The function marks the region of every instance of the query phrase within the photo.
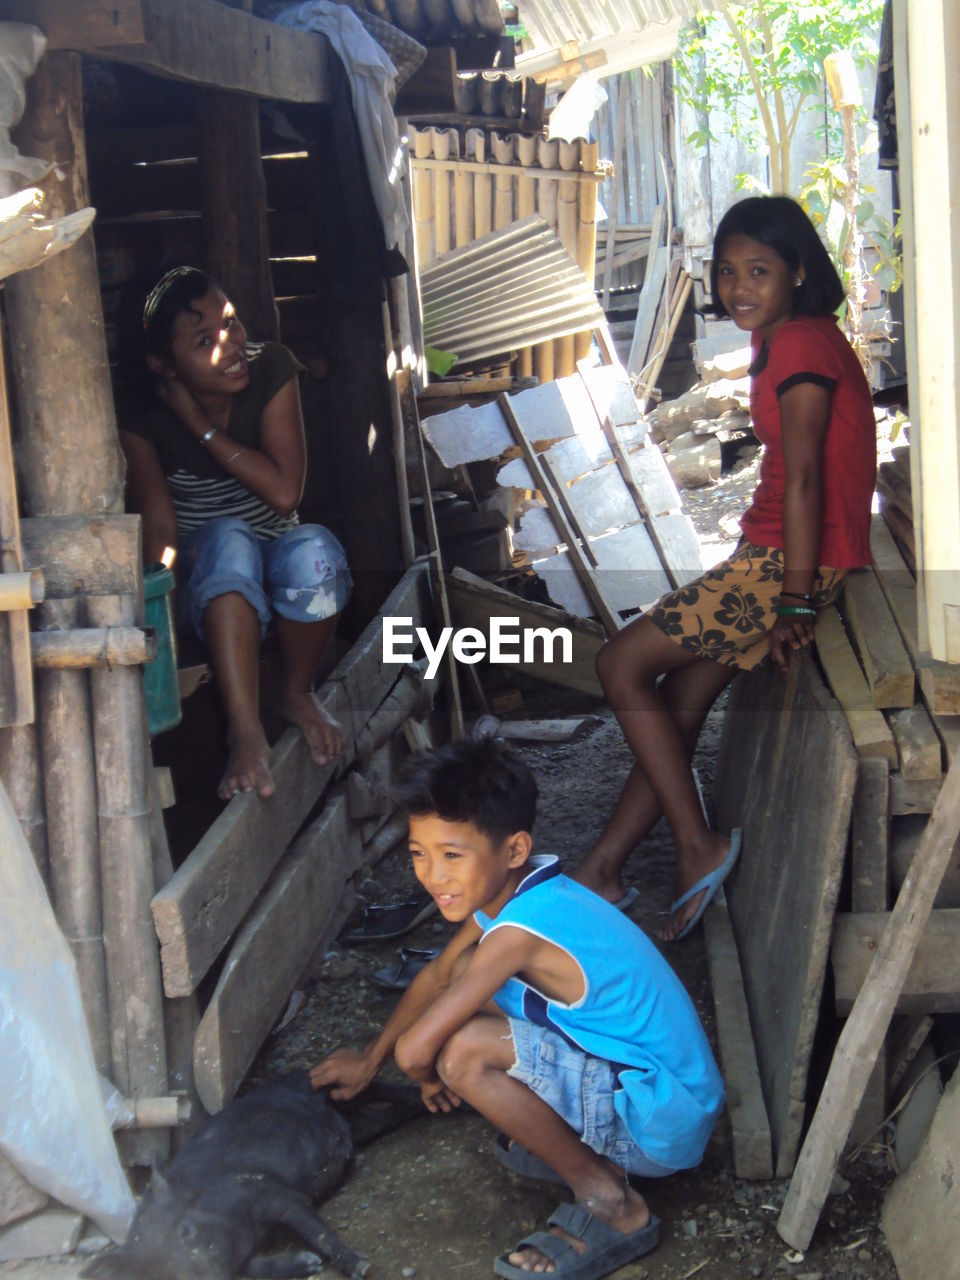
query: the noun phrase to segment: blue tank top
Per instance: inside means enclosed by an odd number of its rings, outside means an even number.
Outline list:
[[[724,1103],[724,1086],[692,1000],[671,967],[641,929],[598,895],[560,873],[557,857],[542,855],[530,858],[530,872],[494,919],[477,912],[474,917],[485,936],[503,926],[519,927],[558,946],[572,957],[583,973],[585,992],[572,1006],[553,1001],[517,977],[509,978],[493,999],[508,1017],[525,1019],[552,1030],[589,1055],[609,1061],[618,1071],[620,1085],[613,1102],[631,1137],[649,1158],[672,1169],[692,1168],[699,1162]]]

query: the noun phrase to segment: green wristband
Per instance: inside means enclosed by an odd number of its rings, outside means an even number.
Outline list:
[[[785,606],[781,605],[776,607],[774,611],[779,617],[789,616],[812,617],[816,617],[817,613],[816,609],[810,607],[792,606]]]

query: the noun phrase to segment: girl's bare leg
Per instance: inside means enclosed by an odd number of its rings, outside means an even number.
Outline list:
[[[263,799],[273,794],[274,785],[269,766],[270,751],[259,716],[259,679],[260,623],[255,610],[239,593],[230,592],[212,599],[203,613],[203,632],[227,720],[228,762],[217,791],[221,798],[230,799],[236,792],[257,790]]]
[[[278,616],[276,626],[282,657],[281,713],[285,720],[301,729],[313,759],[318,765],[324,765],[346,748],[346,739],[342,726],[326,712],[312,691],[320,663],[336,628],[337,615],[314,622],[301,622]]]
[[[607,644],[598,657],[597,666],[603,688],[648,787],[672,829],[677,855],[677,897],[724,861],[729,851],[729,840],[711,831],[705,821],[689,765],[691,750],[687,740],[691,730],[682,725],[656,685],[657,677],[701,665],[704,660],[690,654],[665,636],[650,620],[640,618]],[[628,837],[641,830],[653,812],[653,804],[631,774],[634,797],[643,803],[643,822],[630,823],[620,805],[619,841],[611,846],[618,858]],[[705,708],[695,696],[686,705],[702,717],[734,672],[721,668],[712,681],[704,674],[699,699],[714,691]],[[672,917],[659,936],[670,941],[694,914],[699,902],[699,894]],[[683,692],[684,681],[674,681],[674,694]],[[686,724],[694,719],[689,709]]]
[[[576,1200],[613,1228],[627,1234],[643,1228],[650,1221],[650,1212],[642,1196],[628,1185],[623,1174],[585,1145],[564,1120],[522,1083],[506,1075],[515,1060],[513,1043],[505,1019],[479,1014],[464,1025],[445,1046],[437,1062],[438,1075],[452,1091],[472,1105],[499,1130],[550,1165],[573,1190]],[[538,1274],[553,1271],[553,1264],[536,1249],[526,1249],[509,1255],[512,1265]],[[558,1230],[580,1252],[586,1245]]]
[[[635,764],[628,776],[613,812],[587,858],[572,876],[613,903],[625,892],[620,875],[626,859],[662,816],[662,808],[641,767]],[[668,673],[656,689],[664,705],[675,721],[683,738],[687,761],[691,760],[705,719],[719,694],[737,672],[707,659],[700,659]]]

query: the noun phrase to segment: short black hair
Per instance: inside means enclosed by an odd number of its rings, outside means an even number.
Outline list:
[[[392,791],[398,807],[412,817],[435,814],[445,821],[471,823],[486,836],[498,844],[515,832],[532,830],[536,813],[537,785],[532,771],[517,753],[495,739],[476,740],[468,738],[410,757]]]
[[[774,250],[785,262],[791,272],[803,267],[804,281],[794,292],[793,314],[806,316],[831,315],[844,300],[845,291],[836,269],[819,235],[801,206],[792,198],[778,195],[746,198],[730,207],[722,218],[715,235],[710,273],[712,311],[720,317],[728,314],[719,299],[718,284],[718,267],[724,241],[732,235],[744,235]]]
[[[118,346],[122,383],[125,389],[151,399],[154,376],[149,370],[146,361],[148,354],[170,358],[173,326],[178,314],[189,310],[215,286],[205,272],[193,267],[175,268],[168,265],[135,277],[124,290],[119,313]],[[169,275],[171,279],[156,302],[146,315],[146,305],[157,286]]]

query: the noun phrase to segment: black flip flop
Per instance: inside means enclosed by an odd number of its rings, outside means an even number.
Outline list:
[[[403,901],[387,904],[374,904],[365,908],[355,923],[340,934],[340,940],[349,945],[387,941],[399,938],[414,928],[436,910],[436,904],[431,896],[422,893]]]
[[[402,947],[397,950],[398,960],[394,963],[378,970],[372,975],[372,979],[379,985],[391,990],[402,991],[406,989],[418,973],[440,954],[440,948],[406,948]]]

